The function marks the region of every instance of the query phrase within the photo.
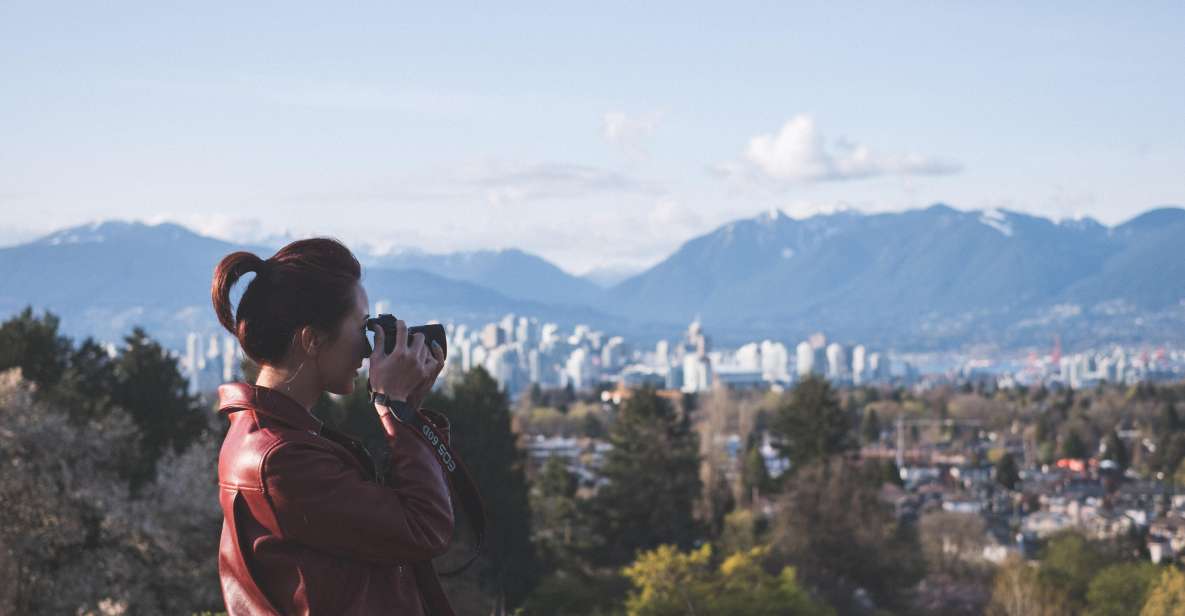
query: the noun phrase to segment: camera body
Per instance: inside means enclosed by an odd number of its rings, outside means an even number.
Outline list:
[[[407,333],[409,344],[415,334],[419,333],[425,337],[425,344],[430,346],[432,342],[436,342],[447,359],[447,345],[446,334],[443,324],[429,324],[409,327]],[[382,329],[384,336],[384,347],[386,353],[390,353],[394,348],[396,342],[397,324],[397,318],[392,314],[385,313],[367,320],[366,328],[376,325]],[[368,345],[367,357],[372,352]]]

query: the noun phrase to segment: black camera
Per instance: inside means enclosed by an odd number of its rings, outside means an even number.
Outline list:
[[[443,324],[429,324],[410,327],[406,328],[409,344],[415,334],[419,333],[424,336],[426,345],[430,346],[434,342],[438,344],[443,355],[447,358],[447,345],[446,334]],[[397,318],[391,314],[381,314],[376,317],[368,319],[363,329],[363,333],[369,333],[371,325],[376,325],[383,329],[385,353],[390,353],[394,348],[396,342],[397,324]],[[373,352],[373,342],[367,335],[367,358]]]

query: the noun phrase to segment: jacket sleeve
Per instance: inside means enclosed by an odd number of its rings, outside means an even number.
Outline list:
[[[264,473],[266,489],[274,507],[279,528],[283,535],[305,545],[338,555],[384,565],[429,559],[443,553],[451,540],[454,520],[448,486],[429,445],[408,431],[398,433],[398,447],[393,447],[393,465],[401,470],[398,482],[391,486],[384,486],[365,479],[361,471],[332,453],[312,443],[288,442],[271,451],[266,458]]]
[[[424,475],[430,475],[439,477],[446,481],[445,490],[447,494],[447,481],[445,471],[432,448],[425,439],[414,433],[412,429],[400,423],[389,414],[383,414],[380,419],[392,456],[387,475],[391,484],[402,485]],[[419,413],[421,419],[432,425],[445,443],[451,446],[451,432],[448,419],[441,413],[420,408]],[[413,448],[412,442],[423,447],[429,454],[425,457],[407,455],[409,450]]]

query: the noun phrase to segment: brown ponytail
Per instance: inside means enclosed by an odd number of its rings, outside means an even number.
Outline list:
[[[215,269],[211,290],[211,297],[218,320],[230,333],[236,334],[236,325],[230,299],[230,293],[233,286],[243,275],[250,272],[259,273],[262,269],[265,262],[256,255],[245,251],[239,251],[230,254],[223,258]]]
[[[241,251],[232,253],[223,258],[215,269],[211,289],[212,302],[219,322],[238,339],[246,355],[260,364],[280,362],[287,352],[294,334],[299,328],[310,325],[327,332],[334,332],[338,323],[353,306],[354,285],[361,279],[361,267],[354,255],[338,241],[326,238],[313,238],[290,243],[266,261],[249,252]],[[257,274],[244,292],[237,309],[232,312],[230,293],[234,284],[248,271]]]

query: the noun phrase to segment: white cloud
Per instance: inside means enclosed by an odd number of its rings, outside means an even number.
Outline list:
[[[858,179],[886,174],[913,175],[935,175],[955,173],[961,169],[959,164],[911,153],[895,155],[879,154],[866,145],[842,138],[829,144],[811,116],[807,114],[800,114],[790,119],[775,133],[753,136],[745,148],[743,163],[733,162],[722,163],[715,169],[719,174],[734,178],[741,174],[755,172],[764,178],[783,183],[804,183]]]
[[[622,112],[614,111],[603,114],[602,123],[602,135],[606,141],[632,155],[646,155],[646,144],[653,135],[662,119],[662,114],[657,112],[632,115]]]
[[[487,202],[494,205],[561,199],[577,199],[605,193],[632,194],[655,194],[659,189],[653,184],[615,171],[581,165],[557,163],[541,163],[529,165],[500,165],[486,168],[467,174],[464,183],[483,192]]]
[[[698,228],[702,222],[700,216],[692,209],[671,198],[658,199],[648,218],[653,226],[660,227],[659,231],[672,228],[681,230]]]

